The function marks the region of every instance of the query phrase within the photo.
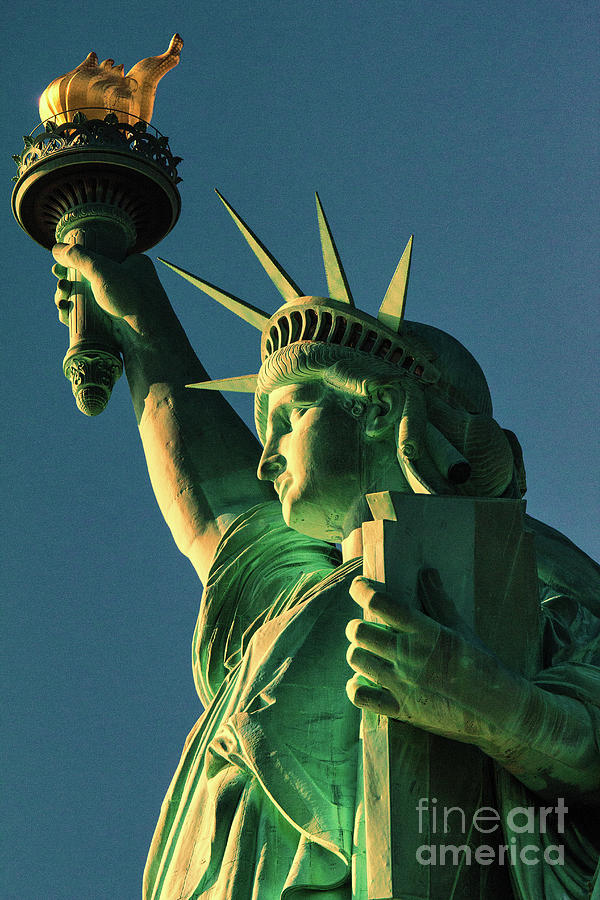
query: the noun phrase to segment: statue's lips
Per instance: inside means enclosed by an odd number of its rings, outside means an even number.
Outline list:
[[[282,475],[277,477],[274,482],[274,486],[280,500],[283,501],[288,486],[290,482],[291,478],[289,474],[283,473]]]

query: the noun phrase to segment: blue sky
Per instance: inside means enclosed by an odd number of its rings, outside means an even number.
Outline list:
[[[375,313],[410,232],[415,238],[407,316],[449,330],[473,352],[487,373],[499,422],[515,431],[523,444],[529,481],[528,508],[598,559],[598,351],[597,168],[593,86],[598,74],[592,2],[405,2],[401,0],[276,2],[120,3],[109,0],[101,5],[38,3],[12,20],[3,51],[7,84],[3,130],[5,281],[4,345],[5,505],[2,527],[6,649],[5,744],[8,831],[3,896],[10,899],[138,898],[143,864],[158,812],[186,735],[200,711],[191,678],[190,645],[201,589],[188,562],[180,557],[155,507],[124,379],[102,417],[87,419],[77,412],[61,368],[68,336],[55,317],[50,256],[20,230],[9,213],[13,154],[37,121],[37,96],[54,77],[75,67],[91,49],[129,68],[142,57],[164,51],[174,30],[185,38],[181,64],[160,83],[153,121],[183,161],[182,214],[176,229],[151,255],[158,253],[266,309],[276,309],[279,298],[212,191],[216,185],[243,214],[307,294],[325,292],[312,194],[320,191],[358,306]],[[162,281],[212,377],[257,371],[258,335],[166,270]],[[251,420],[249,403],[238,407]]]

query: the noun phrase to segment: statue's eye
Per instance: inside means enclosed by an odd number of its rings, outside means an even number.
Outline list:
[[[290,410],[289,417],[290,425],[293,427],[303,416],[307,409],[306,407],[294,407]]]

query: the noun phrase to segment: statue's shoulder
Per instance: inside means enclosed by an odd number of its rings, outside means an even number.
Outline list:
[[[537,561],[538,575],[543,592],[548,596],[552,593],[567,595],[585,606],[597,615],[600,615],[600,566],[560,531],[530,516],[526,516],[526,527],[534,533]]]

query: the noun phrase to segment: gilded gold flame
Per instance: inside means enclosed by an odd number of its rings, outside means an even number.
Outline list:
[[[153,110],[157,84],[166,72],[178,64],[183,43],[179,34],[175,34],[171,40],[167,51],[162,54],[140,60],[125,76],[123,64],[116,66],[111,58],[99,63],[96,54],[92,52],[72,71],[53,80],[40,97],[39,110],[42,122],[52,118],[59,125],[71,119],[76,112],[81,110],[87,118],[103,118],[110,112],[114,112],[121,122],[133,124],[140,119],[150,123]]]

